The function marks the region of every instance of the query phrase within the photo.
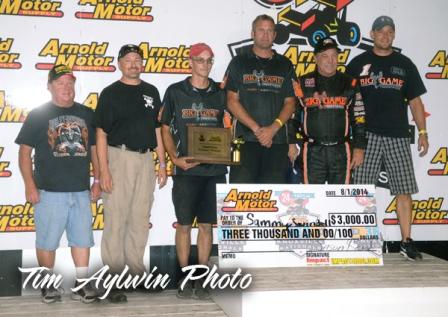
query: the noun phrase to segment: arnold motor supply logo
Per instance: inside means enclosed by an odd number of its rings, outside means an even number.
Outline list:
[[[298,77],[314,71],[316,68],[313,49],[319,39],[329,36],[335,38],[341,47],[341,51],[338,57],[338,70],[344,72],[346,68],[345,63],[346,65],[353,47],[363,50],[370,49],[373,45],[373,41],[368,38],[362,37],[358,24],[350,20],[348,16],[348,7],[355,0],[255,0],[256,3],[271,10],[277,10],[276,36],[274,43],[278,45],[286,45],[283,55],[291,61],[295,68]],[[232,57],[235,56],[252,44],[252,39],[248,39],[228,44]],[[401,49],[394,47],[395,50],[401,51]]]
[[[191,70],[188,59],[189,57],[190,47],[182,44],[176,47],[160,47],[152,46],[147,42],[141,42],[139,45],[143,52],[143,60],[144,66],[143,73],[156,73],[179,74],[190,74]]]
[[[447,176],[448,174],[448,148],[446,147],[441,147],[433,157],[430,163],[436,165],[440,168],[436,168],[430,169],[427,172],[429,176]]]
[[[78,5],[88,8],[92,8],[93,10],[88,12],[84,11],[79,11],[75,13],[75,16],[80,19],[112,20],[121,21],[129,21],[152,22],[154,17],[150,14],[152,7],[148,6],[144,6],[144,0],[117,0],[113,1],[107,0],[79,0]]]
[[[29,16],[40,17],[52,17],[59,18],[63,17],[64,13],[60,10],[62,5],[62,1],[38,0],[0,0],[0,14],[7,15]]]
[[[431,197],[421,200],[412,200],[412,224],[433,225],[448,224],[448,211],[442,209],[444,198],[442,197]],[[397,200],[398,199],[394,198],[389,205],[386,210],[386,215],[397,211]],[[387,218],[383,220],[383,225],[397,225],[399,222],[397,218]]]
[[[34,212],[32,204],[28,202],[24,204],[8,205],[0,205],[0,233],[5,232],[29,232],[35,230],[34,225]]]
[[[27,202],[25,204],[7,205],[0,205],[0,233],[5,232],[30,232],[35,231],[34,216],[34,209],[31,203]],[[92,214],[92,230],[103,230],[104,224],[103,204],[98,202],[91,204]]]
[[[439,50],[434,56],[428,65],[428,67],[429,67],[437,69],[442,69],[438,72],[428,72],[425,77],[428,79],[448,79],[448,59],[446,50]]]
[[[19,53],[15,53],[10,51],[14,41],[14,39],[10,38],[3,40],[0,37],[0,69],[18,69],[22,68],[22,64],[18,62],[20,55]]]
[[[11,105],[6,101],[5,92],[6,91],[0,90],[0,123],[4,122],[5,123],[23,123],[28,113],[28,110],[19,107],[15,107]]]
[[[59,42],[61,40],[52,38],[48,40],[39,53],[40,58],[49,56],[55,59],[52,63],[38,63],[34,66],[39,70],[48,70],[57,64],[64,64],[76,71],[110,72],[114,72],[116,68],[112,64],[114,57],[110,56],[107,56],[108,42],[93,42],[84,44]]]
[[[231,189],[222,202],[226,205],[222,209],[223,212],[277,212],[278,210],[277,204],[277,200],[271,199],[272,195],[272,190],[263,190],[251,192],[238,192],[238,189]]]
[[[10,164],[10,162],[8,161],[1,161],[1,158],[2,156],[5,148],[0,146],[0,178],[4,178],[11,177],[12,173],[8,168]]]

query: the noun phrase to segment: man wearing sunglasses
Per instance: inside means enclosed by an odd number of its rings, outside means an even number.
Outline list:
[[[214,55],[212,50],[206,43],[198,43],[191,46],[189,58],[192,75],[183,80],[168,87],[164,97],[161,120],[162,126],[162,135],[166,150],[175,166],[174,167],[172,199],[174,204],[177,221],[176,234],[176,248],[180,269],[189,265],[188,261],[190,253],[191,239],[190,235],[193,221],[196,217],[198,225],[198,235],[197,244],[199,264],[208,265],[212,244],[212,224],[216,223],[216,183],[226,183],[225,175],[228,169],[224,165],[210,164],[199,164],[187,156],[187,126],[223,127],[225,105],[225,94],[212,79],[208,77],[212,68]],[[208,289],[202,286],[203,280],[196,280],[193,286],[189,281],[182,286],[184,278],[180,280],[177,296],[181,298],[187,298],[206,299],[210,297]]]

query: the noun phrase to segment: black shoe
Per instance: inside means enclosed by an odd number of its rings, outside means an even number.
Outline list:
[[[208,287],[203,287],[204,279],[198,279],[200,280],[195,280],[194,285],[194,294],[193,298],[195,299],[202,300],[209,300],[211,297],[210,291]]]
[[[86,304],[94,302],[98,300],[99,295],[90,285],[89,283],[82,288],[77,291],[72,293],[71,298],[74,300],[81,301]],[[77,281],[75,285],[76,288],[79,284]]]
[[[422,260],[422,256],[420,252],[417,249],[413,240],[409,238],[407,238],[405,242],[401,242],[400,247],[400,254],[411,261]]]
[[[193,284],[191,281],[187,281],[183,288],[181,288],[181,286],[185,278],[185,277],[179,281],[178,286],[177,292],[176,296],[181,299],[189,299],[193,298],[194,294],[193,288]]]
[[[53,286],[50,287],[41,289],[42,298],[42,302],[49,304],[52,303],[59,301],[61,301],[61,297],[63,293],[63,289],[61,288],[58,289]]]
[[[116,289],[112,289],[108,295],[107,298],[111,303],[123,303],[127,302],[127,297],[124,293],[123,291]]]
[[[151,286],[148,288],[145,287],[144,283],[141,283],[134,289],[139,292],[150,293],[159,293],[165,290],[162,288],[159,284],[156,286]]]

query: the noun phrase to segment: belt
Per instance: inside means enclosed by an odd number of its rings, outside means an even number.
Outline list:
[[[144,154],[148,152],[153,150],[152,148],[138,149],[130,148],[125,145],[126,144],[122,144],[120,145],[109,145],[109,146],[117,148],[128,151],[135,152],[142,154]]]
[[[314,145],[325,146],[331,146],[343,144],[349,141],[347,140],[349,139],[345,140],[346,139],[332,141],[326,142],[321,141],[312,139],[307,139],[304,141]]]

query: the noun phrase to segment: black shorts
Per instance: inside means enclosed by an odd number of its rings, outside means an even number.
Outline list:
[[[172,198],[175,209],[176,218],[178,223],[182,225],[192,225],[195,217],[197,217],[197,222],[215,224],[217,219],[216,192],[216,183],[226,183],[226,179],[225,175],[211,176],[201,176],[179,175],[174,175],[173,179]]]
[[[287,183],[288,168],[290,167],[290,162],[288,156],[289,144],[273,144],[269,149],[256,142],[247,142],[241,146],[241,165],[233,166],[230,167],[230,183],[281,184]]]

